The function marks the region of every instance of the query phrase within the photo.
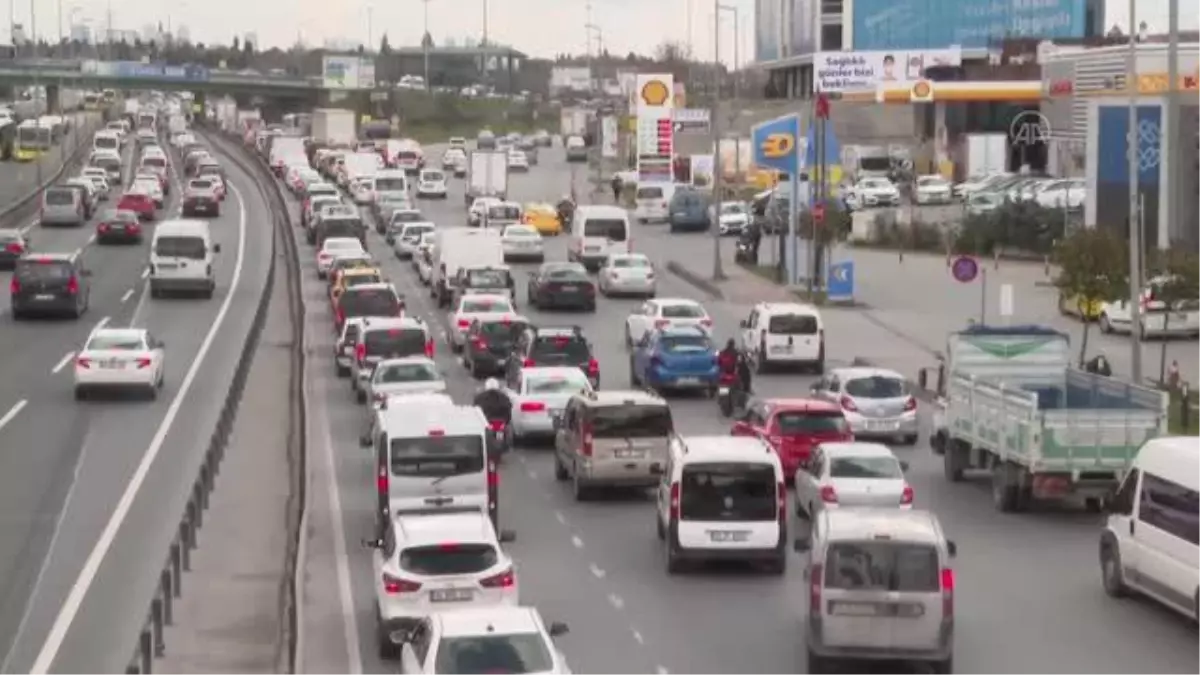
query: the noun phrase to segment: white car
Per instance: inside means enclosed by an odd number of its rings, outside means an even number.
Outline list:
[[[409,628],[430,612],[454,613],[479,608],[518,605],[518,585],[514,563],[501,547],[501,541],[512,540],[511,536],[498,536],[484,510],[465,510],[443,513],[398,513],[387,523],[380,539],[365,544],[373,549],[374,587],[380,657],[395,657],[392,632]],[[439,668],[437,672],[467,672],[460,669],[444,670]],[[418,446],[410,452],[423,453]]]
[[[447,171],[452,170],[461,162],[466,162],[466,154],[463,148],[457,147],[451,147],[443,153],[441,160],[442,169]]]
[[[447,191],[446,176],[442,171],[434,169],[425,169],[420,172],[417,182],[416,195],[419,198],[430,198],[445,199],[447,196]]]
[[[83,175],[80,178],[89,182],[97,195],[100,201],[107,201],[110,199],[111,187],[107,179],[103,177],[94,175]]]
[[[448,336],[453,351],[457,353],[463,348],[467,331],[474,321],[498,321],[507,318],[515,320],[519,316],[515,311],[511,298],[508,294],[488,293],[469,293],[461,297],[456,308],[451,317],[451,329]]]
[[[598,273],[598,281],[599,291],[605,295],[627,294],[654,297],[656,293],[656,277],[653,265],[646,255],[638,253],[615,253],[608,256]]]
[[[520,260],[541,262],[545,260],[544,243],[543,238],[536,228],[528,225],[507,225],[501,233],[501,243],[505,262]]]
[[[821,443],[814,448],[808,467],[796,469],[795,477],[796,512],[813,520],[822,510],[849,507],[883,508],[909,510],[913,507],[914,491],[905,478],[907,464],[899,460],[888,447],[877,443],[852,441]]]
[[[848,207],[854,210],[883,206],[896,206],[900,204],[900,193],[894,184],[886,178],[871,177],[862,179],[852,186],[845,196],[845,200]]]
[[[919,435],[918,402],[911,392],[906,379],[896,371],[870,367],[835,368],[811,388],[813,394],[840,407],[847,422],[856,439],[874,438],[892,440],[911,445],[916,443]]]
[[[512,149],[508,153],[508,169],[518,171],[529,171],[529,166],[528,158],[524,151]]]
[[[721,202],[718,224],[719,234],[723,236],[730,235],[740,235],[750,226],[751,222],[750,210],[746,202],[736,201]],[[710,212],[710,221],[714,219]]]
[[[539,673],[555,675],[572,673],[564,657],[552,640],[569,632],[566,624],[554,622],[546,626],[535,607],[496,607],[488,609],[468,609],[450,612],[434,612],[418,621],[410,631],[393,631],[392,636],[401,647],[399,672],[427,674],[478,673]]]
[[[699,303],[693,300],[680,298],[649,299],[626,318],[625,325],[625,342],[628,347],[641,341],[642,337],[652,330],[664,328],[677,328],[685,326],[697,326],[711,333],[713,322],[707,310]]]
[[[917,177],[915,188],[915,200],[917,204],[949,204],[953,198],[953,185],[943,177],[935,175]]]
[[[976,191],[969,194],[966,198],[967,201],[966,210],[969,215],[980,215],[994,211],[1000,208],[1004,203],[1004,196],[993,192],[986,192]]]
[[[362,255],[365,251],[360,240],[352,237],[331,237],[324,240],[322,249],[318,252],[316,262],[318,278],[324,279],[332,265],[335,258],[344,255]]]
[[[394,395],[426,393],[440,393],[446,391],[446,383],[434,360],[428,357],[409,357],[385,359],[376,365],[372,375],[366,386],[370,401],[377,404]]]
[[[424,235],[428,233],[434,233],[436,229],[434,223],[426,221],[394,223],[389,226],[389,231],[392,235],[393,241],[393,250],[397,259],[404,260],[412,259],[417,252]]]
[[[356,205],[368,205],[372,203],[374,199],[373,179],[368,177],[354,179],[349,186],[349,190]]]
[[[1078,210],[1083,208],[1086,200],[1086,182],[1082,179],[1066,179],[1068,180],[1055,181],[1046,186],[1035,195],[1036,202],[1044,208]]]
[[[1166,284],[1168,279],[1164,276],[1157,276],[1150,279],[1143,291],[1143,297],[1140,316],[1140,334],[1142,338],[1188,337],[1200,335],[1200,306],[1195,300],[1178,302],[1176,306],[1168,309],[1164,301],[1155,298],[1156,288],[1160,288]],[[1132,331],[1132,318],[1128,299],[1123,298],[1115,301],[1105,302],[1102,306],[1098,321],[1101,331],[1107,334],[1117,333],[1129,335]]]
[[[493,206],[503,204],[502,200],[495,197],[476,197],[468,209],[467,224],[471,227],[479,227],[486,216],[488,209]]]
[[[151,197],[155,204],[155,207],[160,209],[164,206],[165,198],[161,184],[157,177],[152,175],[137,175],[132,185],[134,190],[139,191]]]
[[[127,328],[98,328],[90,334],[85,345],[76,356],[74,371],[74,391],[76,400],[83,400],[93,391],[131,389],[143,392],[151,399],[156,398],[163,384],[165,355],[163,343],[152,336],[145,329]]]
[[[426,286],[431,285],[433,270],[433,255],[436,245],[436,231],[422,234],[413,257],[413,264],[419,280]]]
[[[554,420],[562,415],[563,410],[573,395],[581,392],[590,393],[593,388],[587,376],[580,368],[573,366],[553,366],[549,367],[525,367],[520,369],[505,391],[512,403],[511,424],[506,428],[510,448],[516,442],[532,437],[551,437],[555,434]]]

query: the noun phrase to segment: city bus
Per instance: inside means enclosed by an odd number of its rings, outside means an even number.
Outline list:
[[[18,125],[17,130],[14,155],[16,160],[20,162],[29,162],[37,160],[42,154],[51,148],[51,128],[40,126],[37,120],[24,120]]]
[[[38,118],[38,126],[50,130],[50,141],[51,145],[56,145],[61,142],[67,131],[65,117],[58,115],[44,115]]]

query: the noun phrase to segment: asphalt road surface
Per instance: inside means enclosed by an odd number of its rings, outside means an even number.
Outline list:
[[[28,672],[39,662],[53,672],[122,672],[127,664],[167,550],[224,398],[266,279],[266,267],[255,263],[271,254],[271,235],[266,202],[248,176],[226,163],[231,189],[220,216],[211,220],[215,240],[223,246],[215,264],[218,290],[212,300],[150,299],[145,279],[150,234],[137,246],[97,246],[92,225],[79,229],[34,228],[34,249],[41,252],[82,250],[93,275],[89,311],[79,320],[12,321],[5,296],[0,305],[0,467],[0,643],[4,672]],[[156,400],[74,401],[72,382],[73,357],[94,326],[100,325],[145,327],[166,343],[166,385]],[[179,217],[178,180],[160,217]]]
[[[510,548],[516,560],[522,603],[536,605],[548,620],[565,620],[572,632],[558,641],[575,672],[801,672],[804,666],[803,619],[807,611],[807,586],[799,558],[793,557],[783,579],[728,566],[676,577],[666,575],[650,497],[623,496],[578,505],[552,477],[552,456],[547,448],[521,447],[505,461],[501,476],[500,519],[519,534]],[[1073,510],[1041,510],[1020,514],[995,513],[983,484],[947,484],[938,458],[930,452],[923,436],[915,447],[897,447],[896,453],[909,464],[918,507],[934,510],[958,546],[956,668],[963,672],[1198,672],[1195,630],[1179,617],[1145,601],[1112,601],[1101,589],[1097,556],[1101,517]],[[336,379],[332,358],[333,339],[324,282],[316,280],[313,249],[301,243],[311,360],[309,446],[317,484],[330,480],[313,504],[329,499],[330,520],[312,520],[311,550],[329,551],[307,568],[305,672],[390,672],[397,666],[378,660],[374,627],[373,574],[368,551],[359,544],[372,530],[373,478],[370,454],[356,445],[366,411],[354,399],[346,379]],[[536,324],[580,324],[595,347],[605,389],[628,388],[627,355],[622,343],[622,322],[639,301],[602,298],[595,314],[550,314],[522,307]],[[917,360],[924,353],[883,328],[849,309],[825,314],[830,366],[882,352]],[[541,165],[510,179],[510,197],[519,200],[554,201],[569,190],[570,173],[559,149],[543,151]],[[661,226],[638,226],[634,247],[660,262],[681,258],[700,264],[711,259],[711,240],[703,236],[669,235]],[[446,314],[434,310],[408,263],[399,262],[372,229],[369,245],[414,312],[432,322],[438,337],[446,334]],[[718,339],[728,338],[749,307],[738,301],[711,301],[676,277],[659,274],[658,297],[687,297],[703,301],[715,319]],[[708,398],[672,398],[676,427],[688,433],[726,434],[729,428]],[[436,356],[456,400],[468,401],[477,387],[441,340]],[[421,208],[441,227],[462,227],[465,219],[460,180],[445,202],[421,202]],[[813,377],[785,374],[756,378],[755,389],[768,397],[805,395]],[[547,260],[565,260],[565,240],[547,240]],[[938,298],[924,295],[929,311],[937,311]],[[327,463],[334,473],[320,475]]]
[[[0,209],[28,196],[43,182],[60,169],[65,159],[69,160],[81,142],[91,142],[92,132],[100,121],[98,113],[80,113],[72,114],[73,123],[72,132],[35,162],[24,163],[13,161],[0,163]]]

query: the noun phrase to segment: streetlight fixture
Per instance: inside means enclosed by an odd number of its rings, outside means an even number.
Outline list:
[[[1140,263],[1142,247],[1140,227],[1142,218],[1139,195],[1138,77],[1137,72],[1138,32],[1136,18],[1136,0],[1129,0],[1129,36],[1125,81],[1125,86],[1128,97],[1128,118],[1127,151],[1129,206],[1130,303],[1131,326],[1130,341],[1132,353],[1131,364],[1131,381],[1141,383],[1141,354],[1142,349],[1140,324],[1141,278],[1142,272]]]
[[[423,50],[424,70],[424,78],[427,93],[431,93],[430,72],[430,42],[431,40],[429,32],[429,4],[431,0],[422,0],[424,7],[424,15],[423,19],[424,25],[424,31],[421,42]]]
[[[714,0],[714,88],[710,118],[710,127],[713,149],[713,169],[712,188],[715,206],[714,210],[719,220],[722,184],[720,116],[721,68],[720,51],[720,12],[725,11],[732,12],[734,16],[736,34],[740,11],[736,6],[722,3],[718,0]],[[712,226],[713,248],[713,267],[712,280],[719,281],[726,279],[721,258],[720,231],[719,225],[715,222]]]

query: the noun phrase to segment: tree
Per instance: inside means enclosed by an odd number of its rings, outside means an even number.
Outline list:
[[[249,65],[249,58],[253,57],[255,50],[255,46],[250,40],[245,40],[242,46],[244,55],[247,57],[247,65]]]
[[[1180,311],[1195,310],[1200,298],[1200,260],[1195,251],[1187,250],[1175,247],[1163,252],[1158,256],[1153,265],[1155,282],[1152,286],[1153,299],[1160,301],[1165,305],[1163,315],[1163,329],[1165,334],[1169,326],[1172,314]],[[1159,382],[1167,381],[1167,341],[1163,339],[1160,354]]]
[[[1097,301],[1105,301],[1123,296],[1129,290],[1128,255],[1124,241],[1109,230],[1097,228],[1079,228],[1061,240],[1055,248],[1054,259],[1060,270],[1054,284],[1060,293],[1060,302],[1075,302],[1084,321],[1078,364],[1083,368],[1086,358],[1090,325],[1089,316],[1090,306]]]
[[[423,36],[421,42],[421,48],[428,50],[433,50],[435,47],[434,42],[430,33],[426,31]]]
[[[386,31],[382,36],[379,48],[379,54],[382,56],[388,56],[391,52],[391,48],[389,40]]]
[[[237,52],[241,50],[240,39],[239,37],[235,35],[232,41],[232,48],[231,46],[232,51]]]
[[[673,41],[665,41],[656,48],[655,57],[657,61],[668,64],[682,63],[687,61],[690,55],[685,44]]]

